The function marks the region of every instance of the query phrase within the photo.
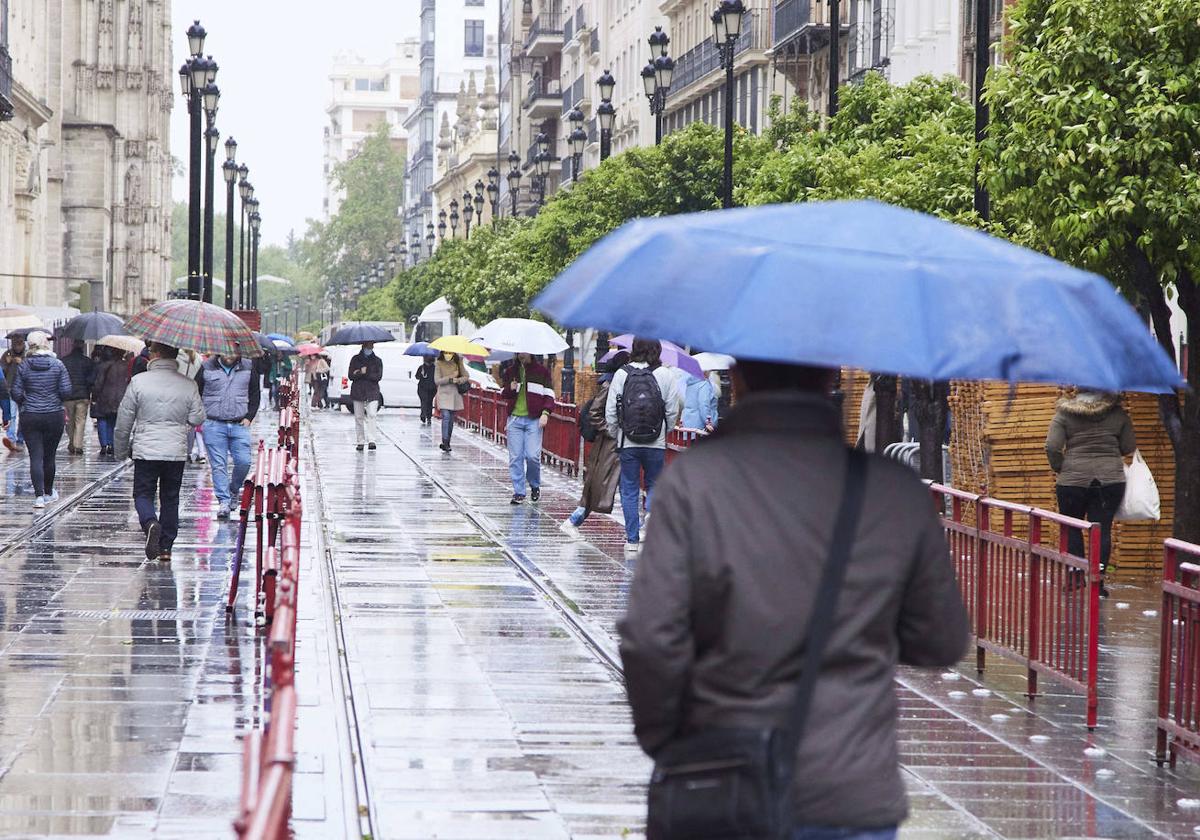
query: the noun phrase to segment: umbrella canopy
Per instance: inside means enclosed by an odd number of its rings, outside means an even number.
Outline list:
[[[731,356],[719,353],[703,352],[692,355],[703,371],[713,371],[728,370],[736,364],[736,360]]]
[[[919,213],[874,202],[860,201],[761,206],[634,221],[609,234],[573,263],[535,301],[536,308],[564,325],[661,336],[745,358],[835,367],[841,365],[932,380],[970,379],[1042,382],[1120,391],[1168,392],[1183,385],[1177,370],[1127,302],[1102,278],[983,233]]]
[[[388,331],[378,326],[367,324],[351,324],[340,327],[326,343],[327,346],[361,344],[367,342],[385,342],[394,341],[395,337]]]
[[[297,341],[305,343],[315,343],[317,340],[317,336],[308,331],[299,331],[294,336]]]
[[[681,369],[691,375],[700,379],[703,375],[703,370],[699,363],[682,348],[669,341],[660,340],[661,348],[661,360],[664,365]],[[631,349],[635,337],[631,333],[610,339],[610,344],[618,348],[627,350]],[[601,361],[605,361],[614,354],[604,356]]]
[[[260,332],[254,331],[252,334],[259,346],[264,351],[275,351],[275,346],[272,340]]]
[[[422,357],[430,357],[437,356],[439,351],[433,348],[426,342],[414,342],[405,349],[404,355]]]
[[[148,342],[159,342],[172,347],[195,350],[201,353],[231,356],[262,356],[262,348],[250,330],[240,318],[222,308],[200,301],[175,299],[157,303],[128,320],[124,326],[129,333],[140,336]]]
[[[274,349],[278,352],[285,355],[294,355],[298,353],[298,349],[293,344],[288,341],[277,338],[271,339]]]
[[[441,337],[430,343],[429,347],[439,352],[448,352],[466,356],[487,357],[489,352],[488,348],[468,340],[461,336],[453,335]]]
[[[106,336],[125,334],[122,319],[110,313],[100,312],[89,312],[75,317],[62,327],[56,331],[57,337],[86,341],[96,341]]]
[[[296,349],[300,356],[311,356],[318,355],[325,352],[325,348],[317,344],[310,342],[306,342],[306,343],[299,345]]]
[[[0,330],[16,331],[21,330],[27,332],[32,329],[43,329],[43,322],[37,315],[24,308],[14,306],[12,307],[0,307]]]
[[[102,337],[96,341],[97,346],[102,346],[111,347],[126,352],[136,354],[140,353],[145,346],[145,342],[134,336],[122,334],[115,334]]]
[[[471,340],[494,350],[508,351],[514,353],[528,353],[534,355],[555,355],[568,349],[567,341],[547,323],[530,319],[512,318],[500,318],[492,321],[480,329]]]
[[[282,342],[290,347],[294,347],[296,343],[292,338],[284,334],[276,333],[271,333],[266,336],[276,342]]]

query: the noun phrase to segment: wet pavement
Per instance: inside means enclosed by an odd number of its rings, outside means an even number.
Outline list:
[[[1185,763],[1176,771],[1157,767],[1153,760],[1157,627],[1153,592],[1128,585],[1115,587],[1102,618],[1101,727],[1093,734],[1085,730],[1082,699],[1043,679],[1038,699],[1024,698],[1023,670],[992,655],[984,676],[975,675],[973,661],[945,674],[903,669],[897,684],[903,714],[898,734],[913,807],[902,837],[1181,837],[1200,833],[1200,772]],[[388,413],[380,421],[389,443],[362,464],[348,491],[357,494],[416,566],[399,574],[407,581],[427,575],[434,588],[454,586],[454,601],[437,603],[458,632],[439,638],[459,655],[464,641],[470,658],[491,657],[496,643],[491,636],[476,637],[460,627],[461,584],[516,587],[490,611],[506,618],[531,596],[518,568],[538,583],[552,615],[566,605],[572,622],[558,621],[562,633],[589,636],[592,658],[598,667],[615,653],[614,622],[621,612],[631,571],[623,556],[619,515],[593,517],[583,528],[584,541],[564,537],[557,526],[575,506],[577,482],[545,470],[541,503],[511,508],[504,451],[461,429],[456,431],[454,453],[447,457],[414,418]],[[626,829],[640,832],[645,763],[627,759],[628,722],[617,707],[605,765],[620,781],[623,803],[631,804]],[[314,426],[322,444],[350,441],[350,425],[344,416],[321,415]],[[526,679],[526,704],[545,691],[544,707],[554,709],[562,687]],[[461,565],[500,573],[497,546],[504,547],[510,567],[502,579],[465,577]],[[410,589],[399,601],[422,618],[432,601]],[[519,611],[521,631],[544,626]],[[541,649],[530,671],[541,674]],[[340,470],[353,473],[355,461]],[[494,632],[496,615],[486,625]]]

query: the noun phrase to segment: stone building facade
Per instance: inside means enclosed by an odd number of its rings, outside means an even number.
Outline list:
[[[170,178],[169,119],[174,97],[169,0],[0,0],[6,26],[0,42],[12,56],[13,119],[0,124],[0,273],[0,290],[0,299],[45,307],[73,303],[72,289],[87,288],[81,304],[128,314],[164,297],[170,281]]]

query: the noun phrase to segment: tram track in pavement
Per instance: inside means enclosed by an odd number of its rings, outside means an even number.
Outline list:
[[[62,498],[60,502],[38,514],[29,525],[10,534],[0,546],[0,558],[4,558],[50,528],[63,517],[71,513],[83,503],[94,496],[123,475],[133,466],[131,460],[115,464],[109,469],[70,495]]]

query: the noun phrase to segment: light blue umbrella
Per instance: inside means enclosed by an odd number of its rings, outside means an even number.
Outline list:
[[[440,352],[430,347],[427,342],[414,342],[404,350],[403,355],[422,357],[436,357]]]
[[[868,201],[776,205],[636,220],[607,235],[566,269],[533,303],[536,308],[567,328],[589,327],[661,338],[743,358],[827,366],[841,365],[932,380],[997,380],[1072,384],[1111,391],[1168,392],[1183,384],[1177,370],[1129,304],[1102,278],[978,231],[912,211]]]

